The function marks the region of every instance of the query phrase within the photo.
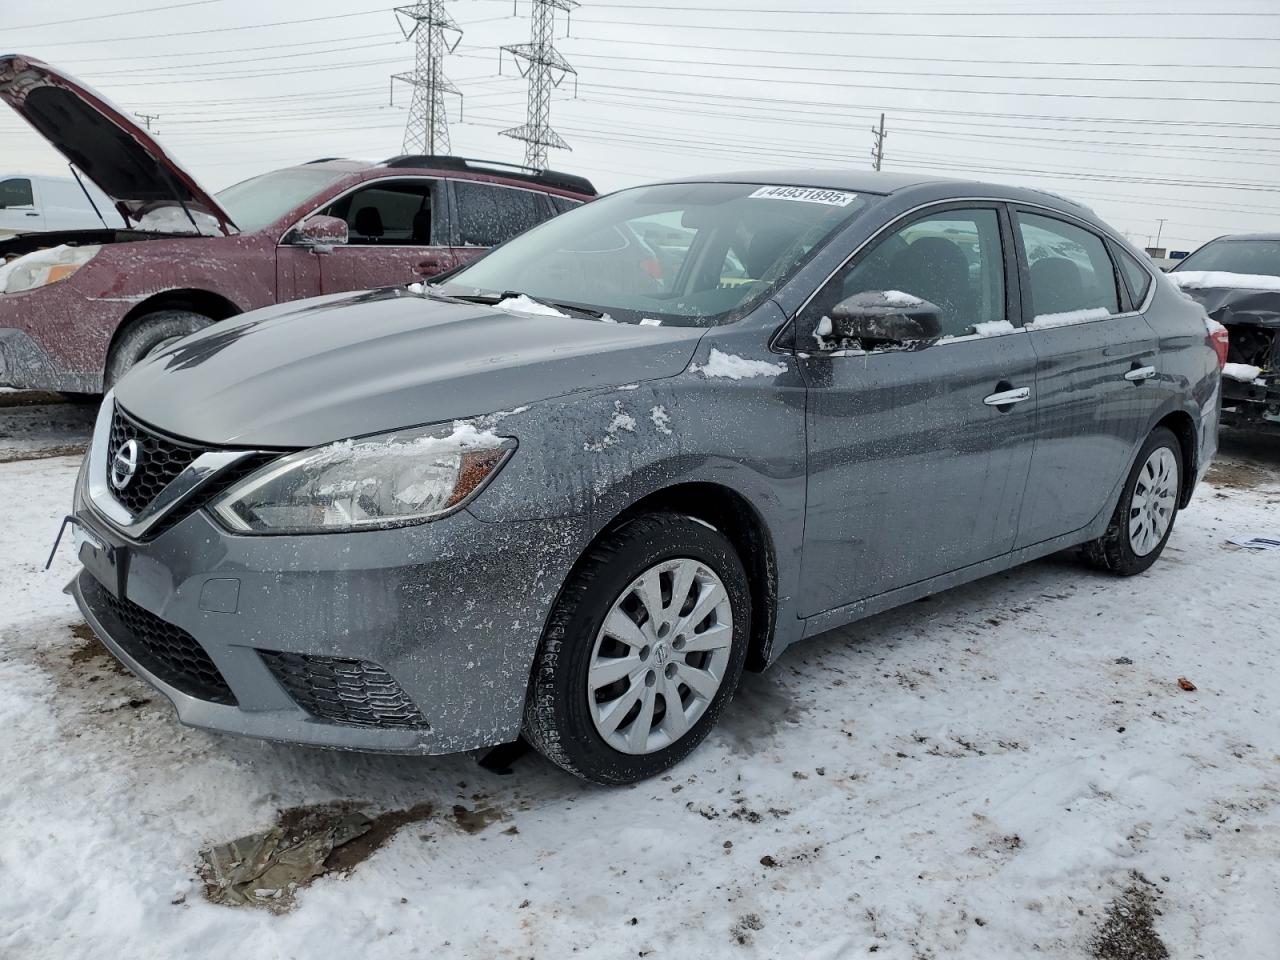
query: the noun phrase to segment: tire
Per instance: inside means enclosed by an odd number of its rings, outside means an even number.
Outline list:
[[[714,528],[670,512],[639,516],[604,536],[579,562],[554,605],[534,661],[524,719],[525,738],[549,760],[582,779],[605,785],[627,784],[656,775],[685,758],[704,738],[737,688],[750,636],[751,604],[748,580],[741,561],[729,540]],[[588,685],[607,675],[593,670],[625,667],[624,660],[635,666],[626,676],[594,689]],[[649,616],[642,583],[658,585],[659,616]],[[609,704],[632,704],[609,733]],[[666,705],[672,693],[681,701],[678,715]],[[719,686],[711,693],[707,678],[719,675]],[[676,603],[676,593],[686,584],[684,601]],[[696,612],[699,606],[714,603],[709,613]],[[629,632],[630,645],[615,637]],[[642,721],[647,709],[651,718],[647,727]],[[704,691],[698,695],[686,679]]]
[[[1120,576],[1132,576],[1146,571],[1161,555],[1173,531],[1184,474],[1183,454],[1179,441],[1169,429],[1161,427],[1153,431],[1140,450],[1104,536],[1084,545],[1081,556],[1092,566]],[[1132,524],[1143,527],[1143,517],[1147,530],[1136,535],[1131,528]],[[1147,494],[1154,490],[1157,496],[1153,498]],[[1162,462],[1168,470],[1160,470]]]
[[[213,322],[210,318],[193,312],[181,310],[160,310],[135,319],[112,348],[104,374],[104,391],[110,389],[135,365],[143,359],[172,342],[199,331]]]

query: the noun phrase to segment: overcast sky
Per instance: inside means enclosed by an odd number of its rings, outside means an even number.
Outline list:
[[[551,167],[589,175],[601,190],[687,173],[787,166],[869,166],[873,122],[887,113],[886,167],[1036,186],[1080,199],[1142,246],[1165,217],[1164,245],[1185,250],[1221,233],[1280,228],[1280,9],[1275,0],[1221,0],[1212,15],[1187,0],[795,0],[751,0],[740,6],[718,0],[587,0],[567,23],[558,16],[557,45],[579,72],[576,98],[572,76],[556,91],[551,121],[574,151],[552,151]],[[136,0],[62,0],[57,5],[0,0],[0,48],[36,56],[69,70],[127,109],[159,114],[158,136],[178,158],[213,190],[272,168],[328,155],[380,160],[400,152],[409,88],[397,89],[395,107],[388,105],[389,75],[412,68],[412,43],[403,40],[390,6],[362,0]],[[525,121],[525,86],[508,57],[499,73],[499,46],[528,40],[530,3],[508,0],[456,0],[448,7],[466,32],[445,70],[465,95],[461,123],[457,98],[449,100],[454,154],[517,162],[524,145],[497,132]],[[66,163],[12,114],[0,118],[0,171],[62,172]]]

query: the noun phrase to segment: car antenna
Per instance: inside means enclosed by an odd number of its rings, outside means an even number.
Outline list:
[[[102,222],[104,228],[109,230],[110,228],[106,221],[85,185],[74,163],[69,163],[68,166],[98,219]]]

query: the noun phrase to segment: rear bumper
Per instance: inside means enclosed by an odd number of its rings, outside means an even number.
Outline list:
[[[519,735],[530,667],[548,610],[573,560],[574,521],[485,524],[464,511],[443,521],[395,530],[302,537],[247,537],[230,535],[199,510],[148,542],[128,541],[81,500],[76,519],[124,557],[123,600],[112,600],[99,579],[103,570],[82,552],[85,567],[68,588],[88,622],[114,655],[172,702],[182,723],[219,732],[326,747],[388,753],[444,754],[513,741]],[[185,636],[194,646],[178,657],[207,658],[200,682],[139,640],[138,620]],[[357,720],[336,721],[326,708],[355,691]],[[122,601],[133,617],[121,617]]]
[[[1280,431],[1280,376],[1265,374],[1256,381],[1247,383],[1227,378],[1223,378],[1223,411],[1222,420],[1225,425],[1238,428],[1271,431]]]

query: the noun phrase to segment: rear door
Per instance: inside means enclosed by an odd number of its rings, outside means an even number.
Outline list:
[[[323,294],[369,289],[424,280],[452,267],[456,261],[445,239],[448,220],[441,182],[430,177],[371,181],[335,200],[318,213],[347,221],[350,241],[318,256],[321,290]]]
[[[9,177],[0,180],[0,232],[17,233],[40,231],[45,229],[45,221],[39,205],[39,193],[38,184],[31,177]]]
[[[456,179],[451,181],[454,200],[455,232],[453,253],[458,262],[466,262],[476,258],[490,248],[501,244],[552,217],[559,212],[546,194],[539,191],[511,187],[487,182]]]
[[[1159,393],[1147,384],[1158,376],[1156,335],[1141,312],[1136,310],[1102,236],[1092,226],[1056,212],[1018,206],[1013,213],[1029,342],[1035,353],[1037,407],[1034,451],[1017,546],[1030,545],[1082,529],[1106,507],[1110,494],[1125,475],[1159,403]]]
[[[963,203],[931,208],[895,226],[837,272],[796,320],[799,361],[808,383],[808,491],[804,537],[801,616],[809,616],[1002,555],[1012,549],[1031,455],[1035,408],[1033,351],[1018,325],[1017,273],[1006,213],[999,204]],[[815,332],[827,311],[846,296],[869,290],[898,291],[928,300],[943,309],[943,339],[915,349],[901,348],[848,352]],[[1025,400],[995,406],[990,398],[1024,390]]]

